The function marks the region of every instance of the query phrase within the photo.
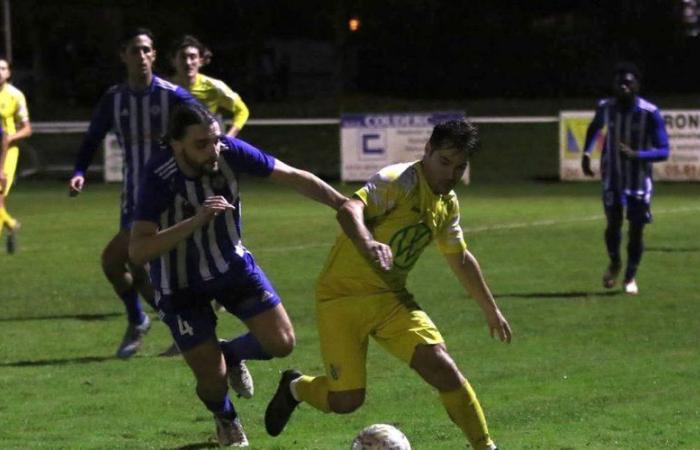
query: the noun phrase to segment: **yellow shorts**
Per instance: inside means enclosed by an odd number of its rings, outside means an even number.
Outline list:
[[[386,293],[369,296],[347,297],[317,301],[317,317],[322,356],[329,384],[329,391],[342,391],[366,388],[366,361],[368,345],[368,336],[372,337],[391,354],[409,364],[417,344],[431,345],[443,343],[444,339],[430,318],[414,301],[412,295],[407,292],[401,295]]]
[[[18,156],[19,152],[18,147],[14,146],[9,148],[8,150],[3,169],[6,179],[6,185],[5,190],[1,192],[4,196],[8,195],[13,183],[17,165],[18,161]]]

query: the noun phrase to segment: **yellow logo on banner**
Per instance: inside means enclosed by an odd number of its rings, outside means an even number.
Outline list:
[[[569,160],[580,159],[584,148],[586,132],[591,120],[587,118],[573,117],[563,117],[564,127],[566,136],[564,150],[564,158]],[[607,129],[605,128],[598,133],[599,134],[595,137],[592,158],[599,158],[603,147],[604,139]]]

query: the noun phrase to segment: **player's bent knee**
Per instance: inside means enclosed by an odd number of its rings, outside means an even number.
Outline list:
[[[285,357],[291,354],[295,346],[296,342],[295,336],[293,332],[289,333],[283,333],[279,334],[273,339],[263,344],[263,347],[267,353],[274,357],[280,358]]]
[[[429,384],[441,391],[446,391],[459,388],[464,383],[464,378],[446,349],[441,345],[433,345],[429,346],[417,346],[411,362],[411,367]]]
[[[351,392],[330,392],[328,397],[329,407],[334,413],[343,414],[348,414],[353,412],[360,408],[363,404],[365,399],[365,390],[359,390]]]

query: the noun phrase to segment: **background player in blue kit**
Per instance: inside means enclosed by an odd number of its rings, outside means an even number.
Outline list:
[[[168,325],[175,340],[197,381],[196,391],[200,399],[214,415],[219,443],[223,445],[247,446],[247,439],[228,394],[227,375],[233,388],[244,396],[252,396],[252,380],[238,379],[249,376],[241,361],[248,359],[267,359],[286,356],[292,351],[295,341],[293,327],[275,289],[242,243],[239,189],[239,174],[244,173],[269,179],[292,187],[305,196],[338,210],[346,198],[311,173],[293,168],[241,140],[221,135],[219,125],[213,116],[201,106],[183,105],[175,110],[170,121],[168,135],[169,150],[152,159],[146,168],[138,199],[129,250],[132,260],[139,265],[149,262],[156,301],[162,320]],[[216,317],[210,304],[214,298],[245,323],[250,332],[231,340],[219,342],[215,333]],[[250,386],[241,386],[241,381],[250,381]]]
[[[627,267],[624,276],[624,291],[629,294],[638,294],[638,288],[635,277],[643,252],[643,231],[645,224],[651,222],[650,202],[653,190],[652,162],[667,160],[669,153],[669,143],[664,121],[657,106],[638,96],[641,76],[637,67],[628,63],[621,63],[615,68],[614,97],[600,100],[594,118],[587,131],[581,169],[588,176],[594,175],[589,163],[595,136],[605,127],[606,133],[601,159],[601,175],[603,187],[603,200],[607,223],[605,241],[610,262],[603,276],[603,285],[607,288],[613,288],[622,267],[620,252],[623,212],[625,208],[629,226]]]
[[[85,173],[95,152],[109,130],[113,130],[124,153],[124,178],[122,190],[120,229],[107,245],[102,254],[102,268],[117,295],[123,300],[127,312],[128,324],[125,335],[117,350],[117,357],[128,358],[138,351],[144,335],[150,327],[150,319],[143,311],[138,297],[139,293],[148,303],[153,303],[153,291],[149,284],[147,273],[142,266],[131,264],[128,259],[129,230],[132,224],[134,207],[138,192],[138,181],[149,158],[160,149],[159,142],[165,132],[169,115],[175,105],[182,103],[196,103],[195,99],[183,89],[154,75],[152,70],[156,55],[151,31],[143,28],[137,28],[126,33],[120,43],[120,57],[127,70],[127,81],[111,87],[102,97],[94,113],[88,130],[78,154],[73,176],[70,181],[71,196],[81,192],[85,184]]]

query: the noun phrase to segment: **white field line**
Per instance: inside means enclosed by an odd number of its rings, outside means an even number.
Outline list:
[[[497,231],[560,225],[564,224],[588,222],[592,221],[603,220],[605,216],[601,214],[567,219],[561,219],[541,220],[529,222],[521,222],[507,223],[477,227],[467,227],[463,228],[464,234],[469,234],[492,231]],[[330,248],[335,240],[333,240],[321,243],[311,243],[302,245],[260,248],[256,249],[254,253],[277,253],[315,248],[326,247]],[[682,207],[663,210],[652,211],[654,215],[667,215],[700,211],[700,207]]]

